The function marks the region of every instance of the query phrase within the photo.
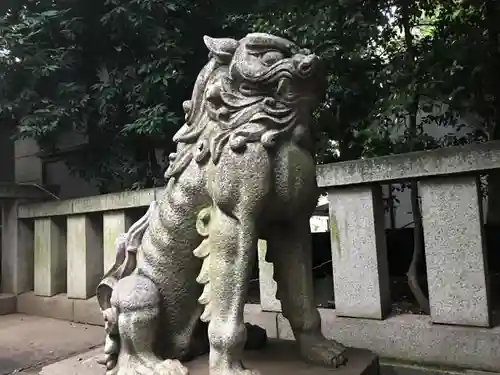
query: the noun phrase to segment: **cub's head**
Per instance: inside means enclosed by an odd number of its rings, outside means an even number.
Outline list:
[[[212,56],[216,58],[221,64],[228,66],[230,89],[246,97],[261,96],[271,98],[284,105],[291,106],[300,103],[304,105],[304,101],[309,102],[309,106],[313,106],[324,95],[324,77],[319,58],[309,50],[299,48],[295,43],[280,37],[263,33],[252,33],[238,41],[230,38],[215,38],[205,37],[204,40]]]

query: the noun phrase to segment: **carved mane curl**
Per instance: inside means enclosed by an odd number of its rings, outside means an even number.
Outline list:
[[[216,165],[226,144],[235,152],[243,152],[249,142],[261,142],[264,147],[269,148],[273,147],[279,137],[290,134],[298,124],[296,105],[304,94],[287,91],[287,95],[276,98],[276,92],[287,86],[294,76],[295,65],[291,64],[295,46],[286,40],[265,34],[251,34],[239,41],[227,38],[219,39],[204,37],[205,43],[210,51],[210,59],[199,74],[195,83],[191,99],[183,103],[185,114],[185,123],[172,139],[177,143],[177,151],[169,156],[170,164],[165,174],[166,179],[179,176],[194,158],[197,163],[202,164],[210,160]],[[268,51],[278,47],[271,45],[265,46],[266,38],[277,44],[285,45],[291,54],[289,58],[278,61],[269,67],[256,63],[258,54],[252,51],[253,42],[259,48],[266,47]],[[256,71],[252,77],[247,74],[253,67]],[[244,59],[249,56],[255,60],[249,62]]]

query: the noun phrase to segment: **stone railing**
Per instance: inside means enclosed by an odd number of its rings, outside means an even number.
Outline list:
[[[427,364],[495,371],[500,371],[500,328],[494,327],[483,231],[483,218],[479,194],[478,174],[500,168],[500,142],[445,149],[328,165],[318,166],[318,183],[328,193],[336,309],[320,309],[325,335],[347,345],[371,349],[383,357]],[[61,201],[10,204],[9,214],[4,214],[2,265],[2,292],[15,296],[17,311],[94,324],[103,324],[94,296],[96,284],[114,260],[116,236],[142,214],[159,191],[152,189]],[[381,186],[385,184],[418,178],[422,208],[427,273],[431,311],[431,315],[392,314]],[[271,337],[293,339],[289,325],[280,312],[280,304],[275,298],[275,283],[272,278],[273,266],[265,261],[266,242],[259,241],[259,272],[261,305],[246,305],[246,321],[263,326]]]

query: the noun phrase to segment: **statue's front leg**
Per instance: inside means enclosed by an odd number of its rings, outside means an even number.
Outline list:
[[[107,323],[107,335],[105,348],[107,375],[188,375],[188,370],[177,360],[164,360],[156,356],[154,352],[154,347],[157,337],[160,314],[159,307],[160,297],[156,286],[149,278],[135,274],[133,274],[118,281],[112,293],[111,302],[112,307],[104,312]]]
[[[211,243],[210,268],[210,276],[211,297],[209,309],[211,313],[208,330],[210,346],[210,375],[257,375],[258,372],[245,369],[241,361],[242,354],[246,339],[246,329],[243,319],[244,307],[251,275],[252,265],[255,260],[258,236],[255,231],[254,223],[251,217],[247,216],[237,219],[229,216],[219,209],[215,209],[214,216],[211,221],[209,238]]]
[[[345,348],[335,341],[326,339],[321,332],[321,320],[314,300],[312,266],[312,251],[309,224],[309,220],[305,219],[288,227],[280,227],[270,231],[268,238],[268,259],[274,263],[275,275],[278,288],[277,295],[281,302],[284,316],[289,320],[295,337],[299,345],[302,356],[307,361],[316,364],[338,367],[346,362],[344,354]]]

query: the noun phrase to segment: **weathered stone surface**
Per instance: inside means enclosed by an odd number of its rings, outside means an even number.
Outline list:
[[[19,200],[9,200],[2,202],[2,234],[1,239],[2,243],[1,248],[4,249],[1,253],[1,265],[2,269],[0,286],[1,292],[6,293],[19,294],[33,289],[34,277],[34,235],[33,226],[19,219],[17,215]]]
[[[332,245],[332,258],[334,281],[335,307],[338,315],[353,317],[381,319],[385,318],[391,310],[389,283],[389,277],[384,227],[384,210],[381,191],[379,187],[366,186],[347,189],[331,189],[328,193],[330,205],[330,230]]]
[[[64,224],[60,220],[52,218],[41,218],[35,220],[34,229],[34,290],[36,295],[43,296],[52,296],[66,291],[66,264],[67,260],[66,245],[66,240]]]
[[[456,147],[442,148],[437,150],[416,152],[352,161],[317,166],[318,176],[318,183],[319,187],[342,186],[365,183],[385,182],[443,175],[486,171],[493,169],[500,169],[500,141],[493,141],[488,143],[467,145]]]
[[[58,294],[50,297],[48,296],[38,296],[32,292],[27,292],[19,295],[17,298],[17,312],[29,315],[72,321],[73,321],[73,313],[74,309],[73,300],[67,298],[66,294]]]
[[[464,368],[496,372],[500,372],[500,358],[497,351],[500,346],[500,327],[489,328],[454,326],[433,324],[429,316],[408,314],[392,316],[384,320],[360,319],[337,317],[334,310],[326,309],[319,309],[323,323],[322,328],[326,337],[337,340],[347,346],[352,347],[369,349],[383,358],[390,358],[427,365],[439,365],[457,368]],[[289,323],[283,316],[278,315],[278,334],[280,339],[294,339]]]
[[[123,210],[128,208],[141,207],[147,207],[155,197],[155,189],[145,189],[138,191],[129,191],[96,196],[72,199],[61,201],[46,202],[21,205],[18,210],[19,218],[31,218],[77,214],[117,210]]]
[[[95,290],[103,274],[103,254],[102,223],[98,217],[86,215],[72,215],[67,218],[67,248],[68,252],[67,273],[67,294],[69,298],[87,299],[95,295]]]
[[[170,373],[185,374],[186,370],[180,362],[160,359],[197,356],[211,350],[211,374],[244,375],[240,359],[245,337],[244,306],[259,239],[265,238],[276,275],[278,293],[285,313],[294,327],[302,356],[317,364],[341,365],[345,360],[345,347],[322,336],[313,293],[311,241],[309,220],[315,209],[319,192],[316,181],[311,112],[319,102],[325,78],[317,57],[310,51],[280,37],[257,33],[240,39],[204,37],[209,52],[209,61],[201,71],[195,84],[191,100],[184,102],[186,122],[173,139],[178,145],[165,176],[168,181],[166,189],[151,204],[147,213],[133,225],[117,243],[115,261],[97,288],[97,298],[106,321],[107,340],[105,358],[108,370],[119,375]]]
[[[482,205],[480,201],[479,181],[473,176],[456,176],[430,179],[421,182],[420,186],[428,284],[431,315],[434,322],[439,323],[479,326],[489,326],[491,322],[487,275],[486,252],[484,240]]]
[[[116,242],[119,235],[127,232],[132,223],[132,219],[129,213],[123,210],[116,210],[116,211],[103,212],[103,218],[102,222],[103,228],[103,253],[104,257],[103,264],[103,272],[107,272],[113,264],[116,256]]]
[[[273,340],[266,349],[259,351],[246,351],[243,357],[246,363],[255,368],[259,368],[264,375],[286,375],[290,374],[299,375],[327,375],[332,374],[332,369],[309,365],[300,360],[298,350],[294,344],[286,341]],[[54,364],[46,366],[41,370],[40,375],[96,375],[102,373],[102,367],[98,365],[96,361],[101,355],[101,350],[96,349],[86,353],[72,357]],[[349,366],[344,366],[333,371],[337,375],[379,375],[379,365],[377,356],[366,350],[348,349],[347,354],[349,361]],[[202,357],[186,364],[190,375],[208,375],[208,358]]]

